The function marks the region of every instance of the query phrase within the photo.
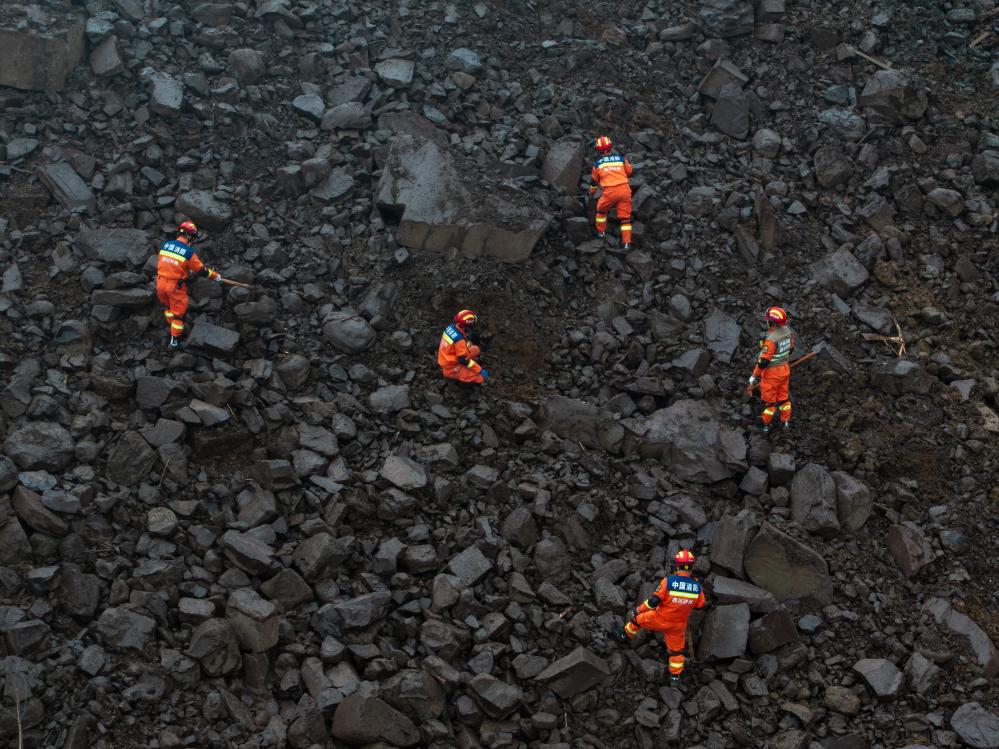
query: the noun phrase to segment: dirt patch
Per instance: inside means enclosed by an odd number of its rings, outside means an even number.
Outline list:
[[[460,289],[449,289],[441,297],[442,304],[437,307],[445,323],[448,315],[461,309],[473,309],[482,321],[481,332],[491,338],[483,353],[483,361],[494,377],[490,391],[500,397],[524,401],[536,400],[545,389],[538,382],[550,373],[550,365],[543,342],[543,335],[536,318],[532,318],[523,307],[507,296]]]

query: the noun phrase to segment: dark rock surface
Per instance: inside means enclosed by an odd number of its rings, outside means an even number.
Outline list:
[[[0,4],[0,691],[0,740],[29,747],[209,747],[330,749],[397,746],[574,749],[671,746],[839,749],[996,746],[997,383],[999,143],[992,92],[996,23],[991,1],[894,3],[683,0],[597,7],[583,3],[34,0]],[[686,671],[678,684],[663,681],[665,651],[659,634],[620,643],[613,633],[628,610],[652,592],[680,547],[694,550],[708,605],[689,618]],[[792,373],[793,428],[764,435],[753,427],[761,403],[741,398],[764,328],[760,315],[773,303],[788,309],[802,353],[820,353]],[[249,289],[191,278],[184,344],[170,351],[155,285],[157,247],[187,217],[200,224],[200,259]],[[624,252],[613,210],[606,238],[595,238],[588,188],[595,136],[607,134],[632,163],[634,247]],[[479,313],[486,387],[443,383],[435,356],[442,328],[462,307]]]

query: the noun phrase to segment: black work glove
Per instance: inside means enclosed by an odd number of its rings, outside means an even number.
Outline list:
[[[468,334],[468,337],[471,343],[478,346],[483,349],[487,349],[492,338],[491,334],[486,333],[481,333],[477,331],[473,331]]]

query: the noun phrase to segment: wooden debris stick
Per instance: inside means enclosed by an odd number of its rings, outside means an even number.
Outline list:
[[[975,47],[990,36],[992,32],[990,31],[985,31],[979,35],[969,44],[969,48],[973,48]]]
[[[854,54],[886,70],[892,69],[891,63],[880,60],[869,55],[860,50],[852,46],[850,48]]]
[[[898,321],[894,320],[897,335],[893,336],[885,336],[877,334],[866,333],[862,335],[865,341],[882,341],[900,358],[906,354],[906,343],[903,336]],[[898,347],[896,351],[893,347]]]

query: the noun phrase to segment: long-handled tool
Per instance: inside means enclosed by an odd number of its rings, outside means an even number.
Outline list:
[[[225,278],[220,278],[221,283],[231,286],[248,289],[252,288],[251,285]]]
[[[816,351],[812,351],[789,363],[789,368],[792,369],[798,365],[816,356],[820,352]],[[744,394],[747,397],[751,395],[754,389],[759,388],[761,383],[758,382],[752,385],[747,385]]]

